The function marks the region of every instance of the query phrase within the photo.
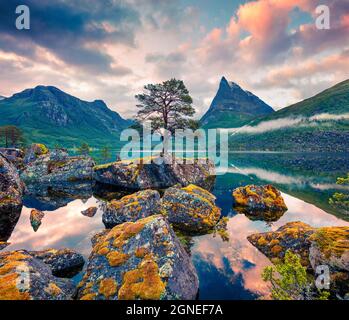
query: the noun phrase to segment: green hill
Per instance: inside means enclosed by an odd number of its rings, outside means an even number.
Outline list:
[[[119,137],[120,131],[129,126],[129,121],[124,119],[117,113],[109,109],[103,101],[99,100],[88,102],[84,101],[65,93],[57,88],[53,87],[39,86],[33,89],[28,89],[0,101],[0,126],[9,125],[14,125],[20,128],[24,131],[27,142],[40,142],[52,146],[57,144],[66,147],[71,147],[85,142],[92,146],[102,146],[108,144],[114,147],[119,143]]]
[[[230,139],[230,148],[233,150],[257,150],[280,151],[312,151],[321,152],[325,151],[332,152],[349,152],[349,79],[336,85],[324,91],[313,97],[280,110],[262,118],[258,119],[248,128],[243,128],[237,131]],[[295,118],[298,122],[294,124],[290,124]]]

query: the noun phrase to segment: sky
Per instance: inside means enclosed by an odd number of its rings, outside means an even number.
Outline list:
[[[53,85],[70,94],[88,101],[103,99],[110,108],[127,118],[133,117],[137,110],[134,96],[143,91],[143,86],[149,83],[158,83],[174,77],[183,80],[191,93],[198,118],[207,110],[216,92],[222,76],[259,96],[263,100],[277,110],[309,97],[349,77],[349,0],[120,0],[92,1],[88,0],[0,0],[0,94],[7,97],[17,92],[40,85]],[[31,13],[31,30],[16,30],[15,25],[15,7],[20,4],[28,5]],[[329,30],[318,30],[315,25],[316,9],[319,4],[326,4],[330,9],[331,24]]]

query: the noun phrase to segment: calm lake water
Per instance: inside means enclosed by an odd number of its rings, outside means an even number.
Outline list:
[[[290,221],[302,221],[315,227],[326,226],[349,226],[349,214],[332,207],[328,203],[329,197],[335,192],[344,188],[335,184],[336,178],[349,172],[349,154],[291,154],[231,153],[230,158],[230,166],[226,174],[217,177],[213,192],[217,198],[217,204],[222,210],[222,214],[228,217],[227,231],[229,235],[229,241],[223,241],[219,235],[209,234],[190,238],[192,260],[197,270],[200,281],[200,299],[255,299],[268,294],[268,288],[261,278],[261,272],[265,266],[270,265],[270,261],[247,241],[247,236],[253,233],[275,230]],[[90,238],[97,232],[104,229],[101,209],[92,219],[83,215],[80,212],[92,206],[101,205],[101,200],[88,189],[79,190],[75,188],[74,195],[68,196],[62,192],[58,193],[51,190],[47,193],[26,197],[22,214],[9,240],[12,244],[4,250],[26,249],[33,250],[67,247],[78,251],[87,258],[91,250]],[[268,184],[274,184],[282,193],[289,209],[277,222],[254,221],[242,214],[236,213],[232,207],[232,189],[249,184]],[[45,216],[38,231],[34,232],[30,224],[30,212],[33,207],[45,211]],[[78,275],[76,281],[80,280]]]

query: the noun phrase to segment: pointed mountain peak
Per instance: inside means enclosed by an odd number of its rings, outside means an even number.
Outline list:
[[[220,85],[220,89],[226,89],[233,90],[235,89],[240,90],[244,91],[243,90],[237,83],[230,81],[228,81],[224,76],[221,78]]]

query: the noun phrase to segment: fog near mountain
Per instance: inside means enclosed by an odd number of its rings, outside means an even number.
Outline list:
[[[258,134],[278,130],[300,126],[312,126],[316,125],[316,122],[337,121],[345,120],[349,120],[349,113],[336,115],[337,114],[333,114],[323,113],[310,117],[282,118],[274,120],[260,122],[259,124],[255,126],[247,125],[240,128],[234,128],[228,129],[233,135],[238,134]]]

